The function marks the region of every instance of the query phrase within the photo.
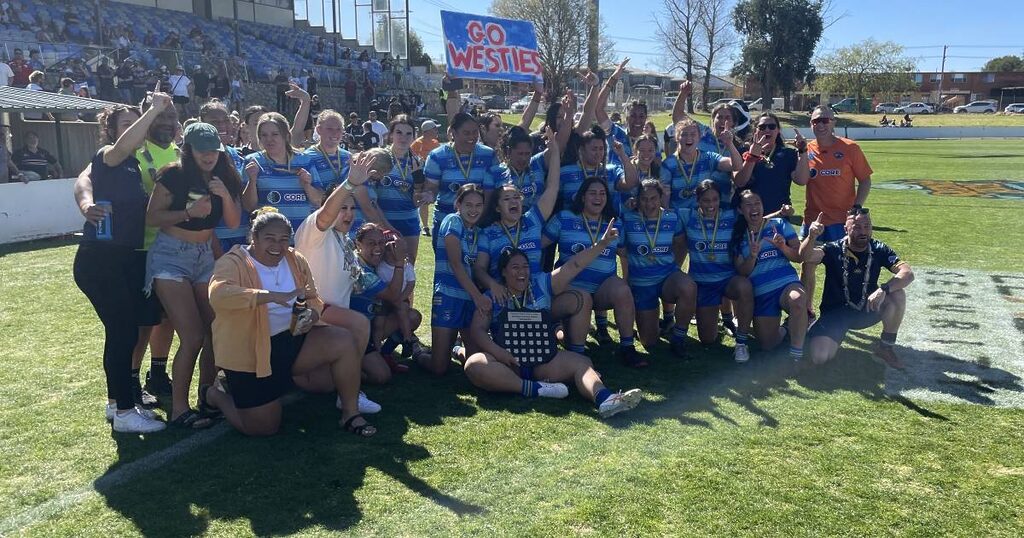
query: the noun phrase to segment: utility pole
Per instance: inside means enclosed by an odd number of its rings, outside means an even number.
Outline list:
[[[597,73],[599,69],[599,27],[600,23],[599,8],[599,0],[591,0],[591,11],[588,30],[588,67],[592,72]]]
[[[940,74],[938,88],[937,103],[937,107],[934,113],[940,113],[942,106],[942,88],[944,76],[944,67],[947,53],[948,45],[943,45],[943,52],[940,70]]]
[[[240,44],[240,40],[238,26],[238,7],[237,0],[232,0],[233,8],[233,18],[234,34],[235,52],[235,56],[241,57]]]
[[[334,65],[337,66],[338,62],[338,46],[337,41],[339,33],[340,33],[337,25],[339,21],[337,21],[339,5],[337,0],[331,0],[332,18],[333,46],[333,55]]]

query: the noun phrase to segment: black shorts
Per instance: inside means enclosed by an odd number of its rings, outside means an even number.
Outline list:
[[[176,96],[178,95],[174,96],[173,97],[172,101],[176,104],[186,104],[190,101],[189,97],[185,96]]]
[[[840,345],[850,329],[862,329],[876,325],[882,321],[881,312],[859,311],[845,306],[823,312],[810,328],[807,335],[808,339],[820,336],[828,337]]]
[[[270,348],[271,376],[259,378],[255,373],[224,370],[229,390],[237,409],[244,409],[256,407],[270,403],[282,397],[293,386],[292,369],[304,342],[306,334],[295,336],[286,330],[270,338]]]
[[[135,250],[132,271],[133,278],[135,278],[135,286],[139,290],[138,297],[138,302],[136,306],[136,314],[139,325],[143,327],[152,327],[160,324],[163,317],[163,308],[154,290],[148,296],[142,291],[145,285],[146,268],[147,260],[147,251],[141,250]]]

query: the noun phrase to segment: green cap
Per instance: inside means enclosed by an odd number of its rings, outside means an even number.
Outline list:
[[[184,143],[190,145],[194,151],[226,151],[220,140],[219,134],[216,128],[212,125],[207,123],[197,122],[186,127],[184,131]]]

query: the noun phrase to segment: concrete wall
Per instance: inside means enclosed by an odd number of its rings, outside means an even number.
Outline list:
[[[117,0],[123,3],[173,10],[191,13],[193,12],[193,0]]]
[[[0,184],[0,244],[4,244],[42,238],[58,236],[81,230],[84,221],[74,201],[73,194],[74,179],[58,179],[27,183],[12,183]]]
[[[1002,127],[984,126],[982,127],[924,127],[902,128],[895,127],[885,128],[842,128],[836,130],[836,135],[858,140],[887,139],[903,140],[912,139],[951,138],[1015,138],[1024,137],[1024,127]]]

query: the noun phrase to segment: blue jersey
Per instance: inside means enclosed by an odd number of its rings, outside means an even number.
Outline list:
[[[356,257],[356,261],[358,265],[360,274],[353,287],[349,303],[349,309],[359,312],[372,320],[377,312],[381,301],[376,297],[387,288],[389,283],[382,280],[377,274],[374,268],[368,265],[360,258]]]
[[[616,188],[616,184],[624,178],[624,169],[619,165],[607,164],[594,169],[587,169],[578,162],[560,167],[560,198],[563,209],[568,209],[572,207],[574,197],[582,186],[586,178],[594,176],[599,176],[607,178],[608,199],[615,214],[619,214],[621,206],[620,194]]]
[[[773,218],[768,221],[762,229],[760,236],[761,249],[753,270],[749,276],[755,295],[763,295],[777,290],[799,280],[797,273],[789,260],[781,250],[771,243],[770,239],[777,233],[788,241],[798,237],[789,222],[779,218]],[[745,258],[750,256],[750,244],[746,234],[742,239],[740,245],[740,252]]]
[[[544,230],[544,236],[558,244],[559,255],[556,266],[562,266],[574,255],[596,244],[601,238],[608,226],[608,222],[602,219],[598,221],[588,221],[583,217],[568,210],[564,210],[549,220]],[[617,249],[622,243],[621,233],[617,242],[610,245],[599,254],[597,258],[572,281],[571,286],[593,294],[607,278],[616,274],[617,268]],[[621,231],[621,223],[616,223],[616,228]]]
[[[434,218],[435,223],[443,221],[444,217],[455,212],[454,205],[456,194],[461,186],[468,183],[474,183],[481,186],[488,182],[494,182],[490,178],[492,169],[496,162],[494,150],[477,142],[471,156],[463,155],[457,159],[453,144],[444,144],[430,152],[423,169],[424,175],[428,180],[439,183]]]
[[[416,157],[410,152],[403,158],[393,157],[394,164],[391,170],[377,182],[375,187],[376,199],[385,219],[390,223],[406,233],[410,226],[418,228],[419,217],[418,210],[413,199],[414,189],[412,172],[416,164]]]
[[[690,258],[689,275],[697,282],[711,283],[723,281],[735,275],[735,268],[729,254],[728,246],[736,218],[735,211],[719,209],[716,228],[716,219],[704,219],[698,209],[685,208],[678,211],[685,230]]]
[[[240,217],[240,223],[238,227],[233,229],[227,227],[222,219],[215,229],[215,235],[221,242],[223,252],[227,252],[234,244],[247,244],[247,235],[250,225],[250,221],[248,213],[242,209]],[[244,173],[245,159],[240,155],[236,149],[230,146],[225,146],[226,152],[231,159],[234,166],[238,172],[240,177],[240,192],[244,191],[248,181],[247,175]]]
[[[302,155],[310,159],[313,168],[315,168],[323,185],[327,186],[335,183],[339,184],[348,177],[351,160],[351,154],[347,150],[339,148],[334,155],[327,155],[320,150],[319,146],[312,146],[304,151]]]
[[[623,166],[619,158],[615,153],[611,140],[619,141],[623,146],[624,152],[629,158],[633,155],[633,150],[631,142],[627,132],[622,126],[613,123],[610,130],[607,145],[607,163]]]
[[[317,171],[308,155],[295,154],[288,165],[276,164],[262,152],[248,155],[247,159],[257,162],[260,167],[257,184],[258,207],[273,206],[291,221],[293,230],[297,228],[315,208],[309,201],[297,175],[300,168],[304,168],[310,173],[313,187],[323,190],[324,186]]]
[[[704,151],[715,153],[721,156],[729,156],[728,149],[722,145],[709,126],[698,123],[700,134],[700,138],[698,142],[698,149]],[[733,191],[733,180],[731,171],[718,171],[716,167],[710,177],[716,184],[719,188],[721,195],[721,201],[720,206],[724,208],[731,207]]]
[[[524,296],[518,296],[514,299],[510,299],[504,303],[492,302],[491,321],[491,331],[493,335],[498,329],[497,324],[501,313],[508,309],[524,309],[550,312],[553,295],[550,273],[539,273],[535,274],[531,272],[530,285]],[[490,291],[486,291],[485,295],[491,299]]]
[[[451,253],[444,246],[446,237],[455,236],[459,241],[461,249],[461,258],[453,262],[461,264],[467,275],[471,275],[471,267],[475,262],[479,246],[479,241],[483,234],[475,227],[467,229],[461,216],[455,212],[443,218],[438,231],[438,247],[435,251],[434,291],[446,296],[471,301],[471,297],[455,277],[450,258]]]
[[[535,206],[544,189],[546,175],[544,153],[532,157],[526,170],[521,173],[513,171],[506,163],[502,163],[492,168],[490,177],[483,185],[485,191],[490,191],[506,184],[514,184],[520,191],[523,197],[523,209],[524,213]]]
[[[662,162],[661,171],[662,182],[670,186],[671,199],[671,207],[675,209],[690,208],[694,210],[697,206],[695,191],[700,182],[706,179],[712,179],[712,174],[717,168],[722,155],[701,150],[693,164],[688,164],[681,160],[674,154],[669,156]],[[728,202],[727,193],[721,192],[722,199]]]
[[[659,284],[668,276],[678,269],[674,259],[672,246],[675,238],[684,234],[682,222],[675,211],[662,209],[660,219],[647,219],[636,211],[625,211],[623,216],[624,244],[627,253],[628,273],[628,281],[630,285],[647,286]]]
[[[541,270],[542,247],[541,240],[545,222],[538,209],[535,208],[526,212],[516,227],[506,229],[501,222],[496,222],[483,230],[479,248],[480,252],[486,252],[489,256],[488,272],[492,278],[500,280],[500,276],[498,272],[498,261],[503,252],[510,249],[514,239],[518,240],[516,246],[526,254],[531,274],[539,274]]]

